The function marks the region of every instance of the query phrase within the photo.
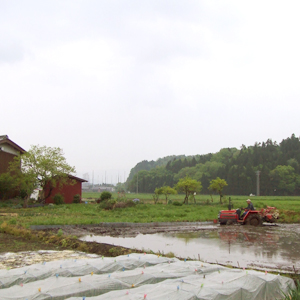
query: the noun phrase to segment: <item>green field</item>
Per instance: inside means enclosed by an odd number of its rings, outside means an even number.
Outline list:
[[[230,197],[234,208],[242,208],[247,206],[246,201],[247,199],[251,199],[256,209],[263,208],[267,206],[274,206],[281,210],[291,210],[296,212],[300,212],[300,196],[237,196],[227,196],[223,198],[223,206],[219,205],[219,195],[196,195],[195,197],[196,205],[206,205],[208,202],[212,207],[217,207],[221,209],[225,209],[228,205]],[[126,195],[126,199],[131,200],[138,198],[142,202],[146,204],[153,204],[152,194],[142,194],[131,193]],[[81,197],[87,201],[94,201],[100,197],[100,193],[83,193]],[[177,195],[172,195],[168,198],[174,202],[175,201],[183,202],[184,199],[184,195],[181,194]],[[159,202],[161,204],[166,204],[165,198],[161,195]],[[113,193],[113,198],[118,199],[119,195],[117,193]],[[194,206],[194,201],[190,199],[189,204]]]
[[[95,200],[99,197],[100,193],[83,193],[83,204],[73,204],[59,205],[30,208],[16,208],[12,205],[6,204],[3,201],[0,206],[0,224],[4,222],[14,225],[20,225],[26,227],[33,225],[52,225],[75,224],[94,224],[102,222],[134,222],[138,223],[153,222],[205,221],[211,221],[217,218],[218,211],[228,207],[228,197],[225,202],[222,206],[217,195],[213,196],[213,203],[209,195],[196,195],[196,204],[191,202],[189,205],[176,206],[172,204],[165,205],[165,199],[161,199],[159,204],[153,204],[151,194],[126,194],[127,199],[140,198],[140,203],[133,207],[119,208],[112,210],[101,210]],[[300,197],[263,197],[251,197],[255,207],[258,209],[268,206],[275,206],[280,211],[280,218],[279,222],[296,223],[300,223]],[[247,196],[232,196],[231,198],[234,208],[243,207],[247,207],[246,202]],[[184,195],[176,195],[171,198],[173,203],[176,201],[183,202]],[[117,198],[117,194],[112,195]]]

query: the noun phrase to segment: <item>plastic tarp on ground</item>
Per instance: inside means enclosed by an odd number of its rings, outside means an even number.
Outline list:
[[[70,277],[82,276],[90,274],[107,274],[119,271],[131,270],[140,267],[146,267],[167,262],[171,263],[179,261],[178,259],[174,258],[159,257],[155,255],[146,255],[140,254],[136,255],[132,254],[129,256],[120,256],[115,258],[107,257],[88,259],[74,259],[60,260],[44,263],[8,270],[0,270],[0,288],[7,288],[14,285],[34,281],[40,280],[55,276]]]
[[[224,299],[236,300],[247,299],[282,299],[282,292],[288,293],[288,287],[295,288],[294,282],[288,278],[263,272],[248,270],[231,269],[217,265],[205,263],[198,261],[180,261],[175,258],[171,259],[164,257],[148,254],[131,254],[127,256],[121,256],[114,258],[104,258],[57,261],[9,270],[0,270],[0,300],[49,300],[60,300],[64,299],[75,300],[89,300],[122,299],[126,300],[145,299],[151,300],[182,299],[215,299],[219,300]]]

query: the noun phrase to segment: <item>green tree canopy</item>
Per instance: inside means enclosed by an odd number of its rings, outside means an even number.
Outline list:
[[[228,185],[226,181],[225,180],[218,177],[215,179],[210,181],[209,191],[210,190],[215,191],[219,193],[220,197],[220,203],[222,203],[222,195],[223,197],[222,192],[224,187]]]
[[[158,194],[162,194],[164,195],[166,200],[166,204],[168,203],[168,199],[169,195],[174,194],[172,195],[176,194],[177,194],[177,193],[176,189],[172,188],[169,186],[164,186],[158,189],[157,190]]]
[[[11,191],[15,188],[14,179],[9,173],[2,173],[0,176],[0,200],[2,199],[6,199],[10,197]]]
[[[270,172],[270,181],[271,179],[273,189],[281,194],[286,195],[293,193],[296,189],[299,189],[300,183],[300,177],[297,173],[296,175],[294,168],[291,166],[282,165],[278,165],[276,168],[271,171]]]
[[[185,194],[184,204],[188,204],[188,199],[190,195],[195,193],[196,192],[200,192],[202,188],[202,186],[201,182],[198,181],[191,178],[187,176],[188,177],[182,178],[180,179],[176,185],[175,188],[178,192],[184,192]]]
[[[43,146],[42,147],[38,146],[31,146],[30,150],[21,155],[16,157],[10,167],[10,171],[15,174],[22,184],[23,188],[31,189],[33,187],[39,187],[43,190],[47,184],[49,187],[49,191],[48,195],[43,195],[41,200],[44,200],[50,196],[52,190],[58,183],[61,185],[65,184],[68,180],[68,176],[75,172],[75,168],[69,165],[66,161],[62,149]]]
[[[287,187],[279,186],[279,182],[287,173],[280,172],[282,176],[275,176],[275,173],[269,174],[278,166],[290,166],[294,168],[294,174],[300,177],[300,139],[293,134],[291,137],[284,140],[279,144],[269,139],[265,142],[257,142],[252,146],[247,147],[243,144],[240,149],[234,148],[223,148],[219,152],[212,154],[188,156],[171,156],[161,159],[165,164],[156,165],[145,162],[137,165],[137,167],[149,168],[145,173],[136,168],[134,174],[139,170],[138,183],[137,177],[133,178],[127,182],[127,186],[130,191],[136,191],[137,182],[139,192],[145,192],[152,193],[157,187],[166,186],[173,186],[182,178],[189,177],[202,183],[202,193],[208,193],[209,189],[210,181],[218,177],[224,179],[229,184],[226,188],[226,193],[234,195],[248,195],[256,192],[256,181],[257,183],[256,171],[260,171],[260,195],[300,195],[300,188],[297,183],[297,179],[295,179],[293,184],[289,184],[289,179],[284,179],[282,185],[287,184]]]

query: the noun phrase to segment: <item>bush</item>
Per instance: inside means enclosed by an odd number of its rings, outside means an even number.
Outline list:
[[[182,203],[178,201],[174,201],[173,204],[175,206],[182,206],[183,204]]]
[[[81,202],[81,198],[79,194],[75,194],[77,195],[74,195],[73,199],[73,203],[80,203]]]
[[[115,206],[115,208],[121,208],[119,209],[124,208],[126,207],[126,203],[124,202],[117,202]]]
[[[133,201],[132,200],[128,200],[127,202],[126,200],[126,207],[132,207],[136,206],[136,203]]]
[[[106,201],[102,201],[99,206],[100,209],[109,210],[110,210],[114,209],[117,202],[115,199],[110,199]]]
[[[57,233],[58,236],[62,236],[63,234],[63,230],[61,229],[59,229]]]
[[[65,204],[64,203],[64,197],[60,194],[56,194],[53,198],[54,203],[57,205]]]
[[[126,202],[117,202],[114,207],[115,208],[121,208],[132,207],[136,206],[136,203],[131,200],[127,200]]]
[[[11,196],[15,196],[13,195],[14,185],[14,179],[8,173],[4,173],[0,175],[0,199],[7,199],[11,197]]]
[[[109,192],[105,191],[101,193],[100,197],[100,201],[104,201],[112,198],[112,194]]]

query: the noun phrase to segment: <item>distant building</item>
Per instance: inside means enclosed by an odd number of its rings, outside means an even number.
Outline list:
[[[100,185],[94,186],[87,186],[83,185],[82,188],[85,192],[97,192],[102,193],[104,191],[113,192],[115,191],[115,187],[111,186],[102,186],[104,185],[98,186]]]
[[[14,158],[15,157],[26,152],[25,150],[15,143],[9,139],[7,135],[1,135],[0,138],[0,175],[8,172],[8,170],[10,162],[13,162]],[[0,199],[7,198],[12,198],[17,196],[18,192],[15,190],[10,190],[4,195],[0,195]]]
[[[61,186],[60,185],[58,181],[57,185],[51,191],[51,192],[50,196],[46,199],[45,203],[54,203],[53,197],[57,194],[61,194],[64,198],[64,202],[68,204],[69,204],[73,203],[74,195],[79,194],[81,199],[82,195],[82,183],[86,182],[86,180],[84,179],[79,178],[72,175],[68,175],[69,180],[70,181],[65,184]],[[44,189],[44,195],[48,195],[50,187],[49,185],[46,185]],[[75,184],[71,184],[74,183],[75,181]]]
[[[1,135],[0,138],[0,174],[5,173],[8,171],[9,163],[13,161],[15,156],[25,153],[26,151],[18,145],[9,139],[7,135]]]
[[[10,162],[12,162],[16,156],[20,154],[24,154],[26,151],[15,143],[9,139],[7,135],[0,135],[0,175],[7,172],[9,167]],[[87,182],[87,180],[83,179],[70,175],[68,175],[70,182],[60,187],[58,183],[58,185],[52,189],[50,197],[46,201],[46,203],[53,203],[53,196],[58,193],[62,194],[65,199],[65,203],[72,203],[74,195],[78,194],[82,197],[82,183]],[[46,186],[44,192],[46,196],[49,191],[49,186]],[[10,196],[11,197],[17,196],[13,190]],[[71,184],[71,180],[76,183],[73,185]],[[35,192],[38,193],[38,191]],[[1,194],[0,197],[1,200]]]

